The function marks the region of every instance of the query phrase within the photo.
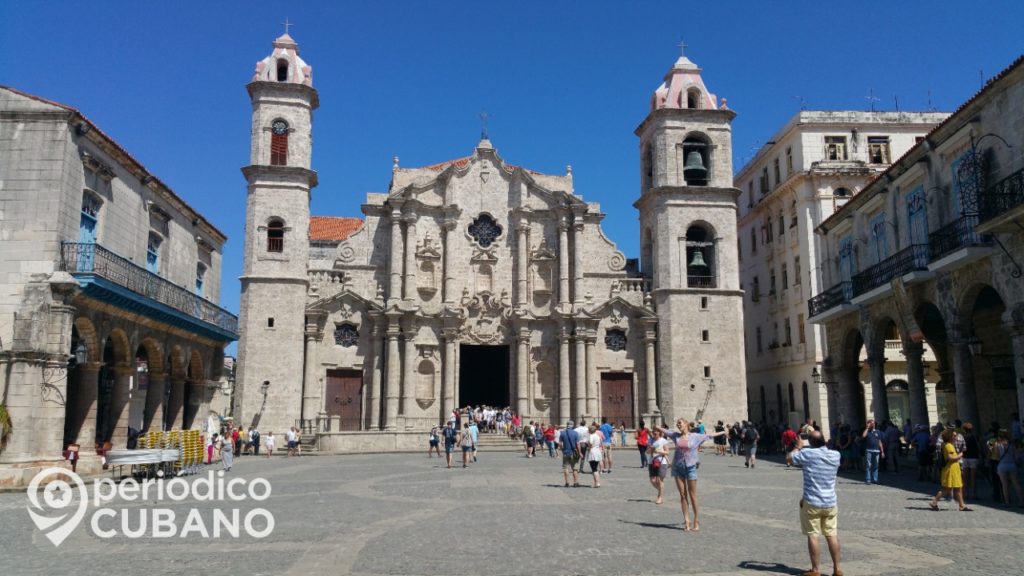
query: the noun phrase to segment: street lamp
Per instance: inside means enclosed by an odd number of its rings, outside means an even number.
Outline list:
[[[967,345],[970,351],[973,356],[982,356],[982,342],[977,336],[973,336],[968,340]]]
[[[74,353],[75,362],[80,365],[85,364],[88,360],[88,348],[83,342],[79,342],[78,346],[75,348]]]
[[[816,384],[822,384],[822,376],[816,364],[812,369],[811,374],[813,382]]]

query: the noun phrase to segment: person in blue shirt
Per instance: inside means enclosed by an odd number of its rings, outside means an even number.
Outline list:
[[[808,436],[809,447],[805,446],[803,439],[798,436],[796,448],[787,455],[787,464],[801,466],[803,474],[803,496],[800,502],[801,531],[807,536],[808,550],[812,568],[802,574],[814,576],[820,576],[819,558],[820,554],[818,535],[824,535],[834,567],[833,575],[842,576],[840,561],[841,552],[837,528],[838,513],[837,498],[835,489],[837,475],[841,460],[839,452],[829,449],[820,431],[812,431]]]
[[[603,436],[603,452],[602,473],[606,473],[610,474],[612,471],[612,462],[611,447],[614,436],[614,426],[608,422],[607,417],[603,417],[600,429]]]
[[[876,423],[874,419],[868,419],[866,428],[862,434],[862,438],[864,442],[865,458],[865,480],[866,484],[878,484],[878,471],[880,458],[884,458],[885,453],[884,442],[884,434],[876,428]]]
[[[447,468],[451,468],[452,458],[452,453],[456,444],[460,439],[460,434],[458,430],[455,426],[455,421],[450,419],[443,431],[443,438],[444,440]]]
[[[579,474],[577,468],[580,458],[578,450],[578,436],[574,428],[574,422],[570,420],[559,434],[557,442],[563,456],[562,463],[564,482],[565,487],[569,487],[569,475],[571,470],[573,480],[572,487],[579,487]]]

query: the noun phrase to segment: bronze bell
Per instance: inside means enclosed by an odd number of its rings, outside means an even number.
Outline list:
[[[704,180],[707,176],[707,170],[703,163],[701,155],[698,151],[693,150],[687,154],[684,166],[684,178],[687,180]]]
[[[702,251],[698,249],[694,251],[693,256],[690,263],[689,262],[689,267],[701,267],[706,268],[708,267],[703,258]]]

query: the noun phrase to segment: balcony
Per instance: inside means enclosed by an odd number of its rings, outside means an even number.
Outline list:
[[[851,303],[857,305],[867,304],[888,295],[891,291],[890,282],[896,278],[902,278],[915,272],[922,273],[912,278],[918,281],[925,279],[928,269],[929,249],[928,245],[919,244],[910,246],[855,275],[852,280],[853,284],[853,297]]]
[[[979,194],[979,204],[980,216],[977,230],[984,233],[1007,232],[1018,231],[1013,222],[1024,216],[1024,169],[1020,169]]]
[[[979,216],[975,214],[967,214],[931,233],[929,237],[931,262],[927,268],[933,272],[948,270],[960,267],[986,256],[991,253],[991,239],[988,235],[977,233],[975,229],[979,222]]]
[[[74,275],[84,292],[90,297],[137,314],[221,341],[237,340],[238,320],[236,316],[196,294],[165,279],[96,244],[64,242],[61,247],[60,269]]]
[[[855,308],[850,302],[853,294],[853,283],[849,281],[843,281],[811,298],[808,302],[809,323],[821,323]]]

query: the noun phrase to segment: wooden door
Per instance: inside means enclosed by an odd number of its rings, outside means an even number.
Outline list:
[[[606,417],[608,421],[617,427],[620,421],[624,421],[627,427],[631,428],[635,426],[633,411],[633,375],[629,373],[607,372],[601,374],[601,396],[600,417]]]
[[[362,372],[354,370],[328,370],[325,389],[325,405],[324,409],[328,416],[340,416],[340,431],[356,431],[361,429],[362,413],[362,395],[363,391]]]

